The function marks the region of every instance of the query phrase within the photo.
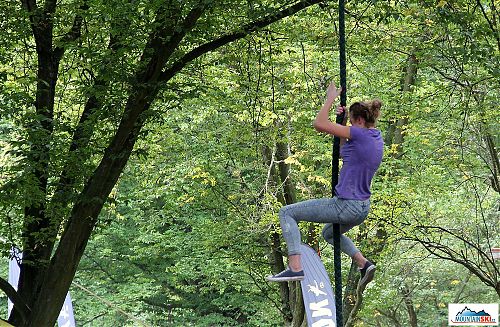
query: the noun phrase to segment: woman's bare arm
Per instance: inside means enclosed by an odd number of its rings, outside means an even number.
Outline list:
[[[342,139],[346,139],[350,137],[350,127],[341,125],[334,122],[330,121],[329,116],[330,109],[331,109],[335,100],[341,92],[341,88],[337,89],[333,81],[328,88],[327,93],[327,97],[314,122],[314,127],[317,131],[327,133],[338,137]]]

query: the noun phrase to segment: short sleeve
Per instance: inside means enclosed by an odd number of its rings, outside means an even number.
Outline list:
[[[354,141],[360,138],[362,131],[361,133],[361,128],[353,126],[351,126],[350,129],[350,136],[349,140]]]

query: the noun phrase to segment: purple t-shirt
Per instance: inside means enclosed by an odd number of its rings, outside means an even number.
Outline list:
[[[383,150],[383,141],[380,130],[374,129],[369,129],[350,126],[350,137],[342,147],[340,153],[343,159],[343,164],[339,176],[339,181],[335,189],[336,196],[343,199],[364,200],[369,199],[371,194],[370,189],[371,181],[382,160]]]

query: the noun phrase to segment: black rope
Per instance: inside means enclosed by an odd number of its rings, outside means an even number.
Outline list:
[[[337,327],[343,327],[342,282],[341,260],[340,239],[340,224],[333,224],[334,262],[335,295],[336,309],[336,323]],[[346,43],[345,34],[345,7],[344,0],[339,0],[339,48],[340,70],[340,85],[342,88],[340,99],[340,106],[346,106],[347,99],[346,88],[346,51],[345,47]],[[340,150],[340,140],[338,137],[334,137],[332,156],[332,197],[335,197],[335,188],[338,183]],[[343,122],[345,113],[343,113],[336,117],[336,122],[340,124]]]

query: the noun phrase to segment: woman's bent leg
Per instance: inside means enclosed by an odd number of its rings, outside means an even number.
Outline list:
[[[352,257],[357,253],[360,252],[351,239],[343,234],[355,226],[355,225],[350,226],[346,225],[340,225],[341,229],[340,244],[341,251]],[[329,223],[324,226],[322,233],[325,240],[333,246],[333,223]]]
[[[340,209],[338,213],[339,219],[341,236],[340,237],[340,243],[341,251],[353,258],[358,253],[360,253],[359,249],[355,246],[351,239],[344,235],[347,231],[360,224],[365,220],[369,210],[369,200],[362,201],[352,200],[347,200],[339,199],[339,205]],[[327,242],[333,245],[333,229],[332,222],[325,225],[322,232],[323,236]]]
[[[287,245],[288,253],[289,256],[296,255],[300,255],[300,249],[301,237],[297,222],[294,218],[286,213],[285,206],[279,211],[280,224],[282,231],[283,236]]]
[[[305,277],[301,266],[300,253],[301,237],[297,222],[304,221],[341,224],[341,233],[345,232],[354,226],[360,224],[364,219],[368,211],[369,202],[363,203],[366,209],[354,215],[348,203],[344,200],[335,197],[331,198],[309,200],[282,207],[279,213],[280,223],[283,233],[284,238],[287,244],[290,268],[280,273],[273,276],[268,276],[268,281],[282,281],[301,280]],[[344,236],[342,236],[341,245],[346,253],[359,252],[350,239]]]
[[[282,207],[279,213],[280,223],[283,232],[283,236],[287,244],[288,251],[288,255],[295,255],[300,254],[300,250],[301,238],[299,229],[297,224],[299,221],[322,222],[339,222],[337,216],[338,218],[337,198],[327,198],[325,199],[316,199],[300,202]]]

